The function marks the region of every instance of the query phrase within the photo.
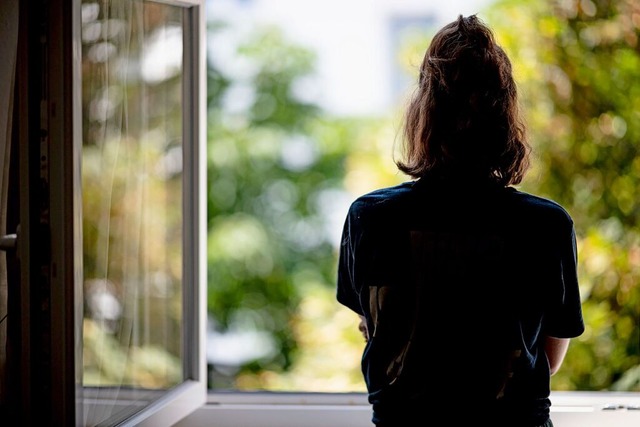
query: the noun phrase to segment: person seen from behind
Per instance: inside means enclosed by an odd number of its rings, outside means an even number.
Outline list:
[[[379,189],[358,197],[350,206],[343,228],[337,279],[337,300],[362,318],[359,327],[367,340],[360,364],[372,409],[372,423],[378,427],[437,426],[444,415],[451,426],[551,427],[550,377],[560,369],[571,339],[583,334],[584,328],[577,275],[576,235],[572,217],[559,203],[515,188],[523,179],[528,168],[530,152],[525,126],[519,112],[517,92],[509,57],[497,43],[490,28],[476,16],[461,16],[437,31],[423,57],[416,89],[405,111],[403,157],[395,163],[410,179],[396,186]]]

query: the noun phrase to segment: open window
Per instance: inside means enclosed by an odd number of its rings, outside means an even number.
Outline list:
[[[8,348],[6,409],[14,419],[28,425],[170,425],[204,403],[206,382],[204,355],[205,272],[203,263],[204,175],[202,164],[204,133],[204,3],[198,0],[170,1],[76,1],[25,2],[12,10],[17,36],[13,51],[17,58],[11,94],[13,119],[9,146],[13,161],[3,163],[9,180],[7,205],[15,239],[9,259],[20,266],[8,275]]]
[[[317,115],[314,99],[354,103],[362,97],[366,112],[376,111],[385,96],[384,84],[374,78],[374,69],[385,77],[394,54],[388,44],[423,43],[424,36],[415,30],[434,23],[435,15],[421,13],[424,2],[379,2],[379,10],[364,8],[361,2],[269,2],[236,0],[208,2],[212,32],[205,36],[205,0],[55,0],[0,3],[1,26],[9,54],[0,67],[0,162],[3,166],[1,243],[7,257],[0,260],[0,330],[2,384],[0,404],[25,424],[126,425],[274,425],[284,426],[369,425],[369,409],[358,369],[360,345],[356,319],[333,301],[332,244],[351,198],[371,188],[400,181],[390,158],[380,163],[378,152],[390,153],[394,129],[375,115],[369,121],[350,114]],[[569,364],[579,367],[608,353],[616,339],[627,339],[630,357],[617,351],[609,362],[630,373],[620,384],[632,391],[637,362],[637,239],[635,232],[621,233],[620,220],[599,221],[583,241],[591,254],[589,287],[601,293],[589,306],[600,332],[589,338],[603,344],[592,348],[579,342]],[[637,44],[638,10],[620,15],[619,25],[596,25],[596,2],[558,2],[562,14],[573,26],[569,32],[549,17],[514,34],[512,20],[501,24],[513,38],[539,33],[574,53],[577,41],[595,48]],[[334,39],[332,65],[319,71],[326,74],[348,74],[334,66],[356,57],[355,77],[325,94],[312,71],[313,53],[297,48],[310,40],[299,37],[287,38],[275,31],[254,32],[240,47],[218,21],[230,3],[236,4],[235,19],[247,30],[258,13],[278,14]],[[599,425],[638,425],[638,393],[612,390],[600,392],[555,392],[557,427]],[[597,150],[582,145],[566,169],[556,162],[554,170],[573,174],[575,165],[598,160],[616,160],[622,151],[601,155],[612,147],[632,152],[636,107],[625,93],[620,111],[599,112],[585,128],[598,138]],[[588,199],[599,184],[593,171],[609,169],[608,181],[624,215],[633,217],[636,161],[630,156],[624,170],[595,165],[567,190],[579,202]],[[637,57],[626,48],[602,60],[616,67],[616,86],[583,85],[581,92],[619,93],[622,83],[635,95]],[[547,67],[542,87],[534,95],[553,93],[559,106],[569,98],[566,70]],[[288,270],[285,289],[303,285],[291,295],[256,279]],[[209,117],[205,118],[205,41],[217,56],[209,75]],[[296,369],[290,369],[296,339],[313,349]],[[610,323],[604,307],[628,302],[621,324]],[[398,96],[408,75],[392,75],[388,99]],[[580,377],[583,383],[609,375],[603,363]],[[565,110],[549,128],[563,133],[572,129]],[[213,324],[205,337],[207,282],[217,290],[208,295]],[[270,218],[269,232],[238,205]],[[594,74],[603,83],[607,74],[581,67],[577,76],[583,81]],[[531,45],[510,40],[530,60]],[[230,284],[226,274],[242,292],[217,292]],[[340,335],[329,340],[329,326],[337,324]],[[604,295],[609,286],[619,290],[619,299]],[[396,73],[416,65],[411,61],[397,65]],[[350,144],[364,148],[356,154],[344,151]],[[285,250],[272,235],[289,240]],[[268,176],[268,165],[276,167],[279,175]],[[205,158],[204,139],[213,141]],[[209,193],[203,177],[209,165]],[[259,371],[256,360],[273,368]],[[211,366],[204,370],[207,347]],[[610,274],[622,265],[625,275]],[[619,252],[615,239],[627,244]],[[205,120],[213,122],[205,136]],[[232,166],[246,175],[233,175]],[[516,20],[516,12],[503,15]]]

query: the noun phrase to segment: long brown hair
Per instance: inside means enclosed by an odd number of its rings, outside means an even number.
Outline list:
[[[396,164],[401,171],[415,178],[421,177],[429,172],[448,177],[464,177],[491,181],[503,186],[520,183],[529,166],[530,147],[527,141],[525,126],[519,114],[517,93],[510,60],[502,48],[497,45],[492,31],[474,15],[467,17],[460,15],[457,20],[446,25],[435,34],[425,54],[420,70],[418,85],[407,107],[404,119],[403,160],[397,160]]]

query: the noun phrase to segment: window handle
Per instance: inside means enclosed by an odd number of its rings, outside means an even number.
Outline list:
[[[10,234],[0,237],[0,250],[8,251],[12,251],[16,249],[17,243],[17,234]]]
[[[7,251],[7,252],[11,251],[15,251],[17,249],[18,235],[20,230],[20,226],[18,225],[17,229],[15,234],[8,234],[0,237],[0,250]]]

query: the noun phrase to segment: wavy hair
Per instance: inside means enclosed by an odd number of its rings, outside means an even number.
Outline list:
[[[419,178],[430,172],[443,177],[461,177],[487,180],[502,186],[517,184],[521,182],[529,166],[530,147],[527,140],[526,129],[519,112],[517,92],[510,60],[502,48],[496,42],[492,31],[474,15],[466,17],[460,15],[457,20],[446,25],[435,34],[427,50],[420,68],[418,84],[405,112],[403,134],[403,160],[396,160],[396,164],[401,171],[414,178]]]

